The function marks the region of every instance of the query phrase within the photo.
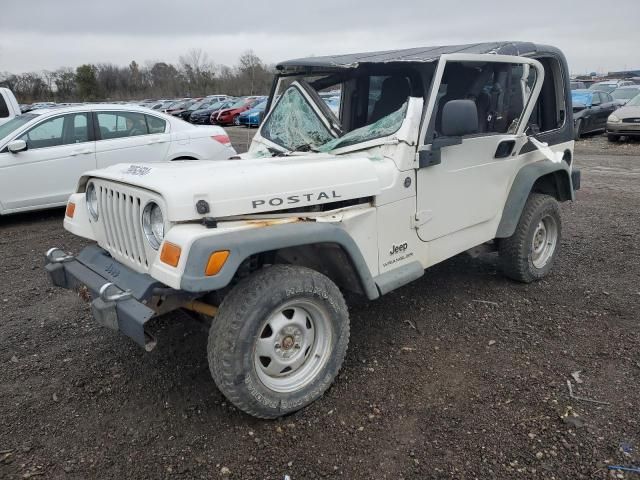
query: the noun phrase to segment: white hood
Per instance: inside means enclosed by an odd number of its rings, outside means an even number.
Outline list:
[[[337,156],[313,153],[309,155],[242,160],[206,161],[193,161],[140,164],[122,164],[86,173],[80,180],[81,186],[92,176],[150,190],[162,196],[166,204],[167,216],[170,221],[188,221],[206,216],[218,218],[302,207],[378,195],[386,182],[378,176],[387,169],[375,167],[389,160],[375,160],[365,157]],[[207,215],[197,214],[196,204],[200,200],[206,201],[211,209]]]

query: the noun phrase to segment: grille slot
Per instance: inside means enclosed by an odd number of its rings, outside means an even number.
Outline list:
[[[107,248],[111,253],[125,258],[137,265],[144,268],[148,268],[148,260],[144,243],[144,238],[141,225],[141,197],[120,190],[116,187],[103,185],[99,185],[98,199],[100,212],[102,216],[105,233]]]

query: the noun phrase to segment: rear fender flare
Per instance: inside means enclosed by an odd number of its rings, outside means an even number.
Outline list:
[[[557,163],[546,160],[526,165],[519,171],[514,180],[506,200],[501,219],[496,234],[496,238],[507,238],[514,234],[527,199],[538,181],[544,177],[553,183],[553,195],[558,201],[575,200],[575,195],[571,179],[570,166],[565,160]]]

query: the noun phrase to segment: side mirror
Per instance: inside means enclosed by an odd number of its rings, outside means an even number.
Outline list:
[[[14,140],[7,145],[8,150],[12,153],[19,153],[19,152],[27,150],[27,145],[26,141],[22,140]]]
[[[444,136],[451,137],[460,137],[478,132],[478,114],[477,107],[474,101],[470,100],[450,100],[444,105],[442,115],[442,125],[441,129]]]
[[[422,168],[440,164],[441,162],[441,152],[442,148],[461,144],[463,136],[478,132],[478,116],[477,107],[474,101],[470,100],[450,100],[444,105],[442,113],[442,121],[441,130],[442,136],[434,138],[431,144],[431,150],[419,150],[419,167]]]

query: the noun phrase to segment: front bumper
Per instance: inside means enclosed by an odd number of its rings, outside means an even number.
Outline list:
[[[640,123],[622,122],[618,122],[614,123],[610,122],[607,122],[606,127],[606,132],[612,134],[618,135],[635,136],[640,136]]]
[[[147,306],[155,291],[164,285],[147,275],[138,273],[115,261],[106,251],[94,245],[85,248],[75,257],[66,254],[60,249],[51,249],[46,255],[46,269],[52,283],[56,286],[77,291],[82,296],[89,295],[93,317],[101,325],[122,332],[148,351],[155,347],[157,341],[145,330],[145,324],[156,315],[155,311]]]

